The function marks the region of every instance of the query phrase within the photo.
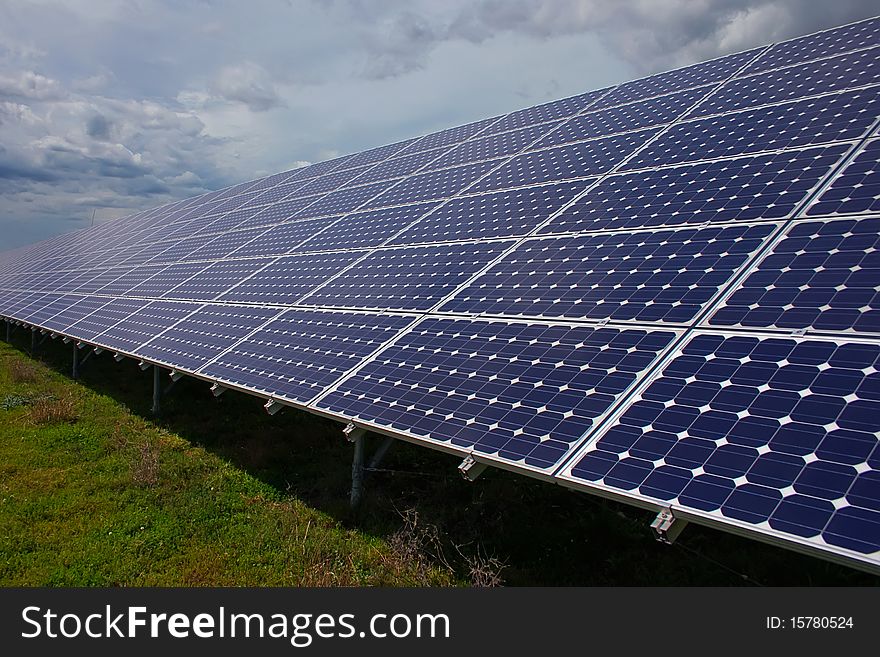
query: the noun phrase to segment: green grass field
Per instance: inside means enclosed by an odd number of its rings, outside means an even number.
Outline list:
[[[460,460],[412,445],[396,444],[378,471],[367,478],[365,500],[357,515],[348,510],[351,451],[339,424],[289,409],[268,417],[257,398],[230,392],[215,400],[204,382],[183,378],[165,399],[161,419],[150,418],[152,373],[140,371],[133,360],[115,361],[106,354],[88,359],[78,384],[69,379],[71,346],[46,339],[33,361],[27,354],[31,334],[18,329],[11,345],[0,343],[0,586],[160,585],[320,585],[878,585],[880,578],[691,524],[673,547],[654,542],[648,527],[654,515],[491,468],[472,484],[462,480],[455,469]]]

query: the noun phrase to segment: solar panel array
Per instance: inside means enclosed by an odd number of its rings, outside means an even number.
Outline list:
[[[372,430],[562,484],[682,516],[875,570],[880,568],[880,156],[880,20],[873,19],[263,178],[57,237],[0,256],[0,316]]]

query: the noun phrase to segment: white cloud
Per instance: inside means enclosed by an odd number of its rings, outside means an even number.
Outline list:
[[[243,63],[222,68],[210,84],[210,89],[216,97],[229,101],[241,103],[253,111],[262,112],[284,105],[268,72],[262,67],[252,62]]]

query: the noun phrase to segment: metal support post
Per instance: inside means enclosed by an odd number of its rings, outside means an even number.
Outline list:
[[[5,321],[6,327],[6,341],[7,343],[11,343],[11,332],[12,326],[11,321],[7,320]]]
[[[30,354],[32,358],[35,356],[37,345],[37,333],[35,329],[31,329],[31,343]]]
[[[161,409],[161,398],[162,392],[161,369],[158,365],[153,365],[153,400],[151,412],[155,416],[159,416]]]
[[[354,444],[354,453],[352,467],[352,483],[350,497],[350,505],[352,509],[357,509],[362,501],[363,493],[364,460],[365,452],[365,432],[361,431],[349,438]]]
[[[79,376],[79,367],[80,363],[79,358],[78,347],[76,343],[73,343],[72,350],[72,377],[74,381],[78,380]]]

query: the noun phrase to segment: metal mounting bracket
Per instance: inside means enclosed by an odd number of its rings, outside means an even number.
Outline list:
[[[209,389],[214,397],[220,397],[226,390],[226,388],[218,383],[214,382]]]
[[[121,362],[125,357],[123,354],[119,353],[114,353],[113,358],[115,362]]]
[[[169,374],[170,377],[173,382],[175,382],[181,379],[184,375],[184,374],[175,370],[172,370]]]
[[[70,338],[65,336],[62,340],[63,344],[67,344],[71,342],[71,339]]]
[[[283,404],[275,400],[271,399],[264,404],[264,408],[269,415],[274,415],[283,408]]]
[[[681,519],[677,519],[670,508],[664,508],[658,514],[651,524],[651,528],[657,541],[667,544],[672,544],[678,537],[687,525],[688,521]]]
[[[140,361],[138,365],[139,367],[142,371],[146,371],[150,366],[150,364],[144,361]]]
[[[357,442],[358,439],[364,436],[367,432],[363,429],[358,427],[352,423],[348,423],[345,428],[344,426],[343,432],[347,441],[353,443]]]
[[[100,355],[104,350],[103,348],[99,347],[95,346],[97,347],[94,347],[94,354],[96,355]]]
[[[800,337],[806,335],[808,329],[804,328],[800,328],[800,329],[791,330],[790,335],[793,337]]]
[[[467,455],[458,467],[458,469],[462,477],[467,481],[473,482],[481,475],[483,471],[487,469],[488,464],[476,461],[472,455]]]

